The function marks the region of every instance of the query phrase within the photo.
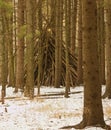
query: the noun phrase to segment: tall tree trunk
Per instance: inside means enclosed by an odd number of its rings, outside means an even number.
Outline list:
[[[105,51],[106,55],[106,72],[107,70],[106,75],[106,90],[103,96],[103,98],[107,98],[105,97],[111,98],[111,7],[109,5],[109,0],[106,0],[105,3],[105,32],[106,36],[105,34],[106,49],[106,53]]]
[[[51,0],[51,21],[50,25],[52,32],[53,36],[55,37],[55,32],[56,18],[56,0]]]
[[[78,61],[77,74],[78,74],[77,77],[78,75],[77,81],[78,85],[82,84],[83,82],[83,69],[82,65],[83,67],[82,56],[82,1],[80,0],[78,0],[78,31],[77,35],[78,49]]]
[[[55,37],[56,32],[55,34],[56,31],[56,0],[51,0],[51,15],[50,26],[52,33],[52,37],[56,38]],[[55,78],[54,75],[55,77],[54,64],[52,64],[52,74],[53,76],[52,81],[52,85],[54,85]],[[55,44],[55,42],[52,43]],[[54,40],[55,40],[55,39],[54,38]]]
[[[43,34],[42,29],[42,2],[43,1],[39,0],[38,5],[39,6],[38,13],[38,26],[40,34],[40,40],[38,48],[38,56],[39,54],[38,61],[38,78],[37,76],[38,80],[37,78],[37,84],[38,90],[37,95],[40,95],[40,89],[41,83],[41,79],[43,75],[42,76],[43,67],[42,69],[43,57],[43,49],[42,36],[42,32]]]
[[[8,53],[7,46],[8,48],[7,39],[8,41],[7,37],[8,33],[7,35],[7,30],[6,19],[7,21],[6,16],[7,18],[6,13],[6,9],[3,7],[2,6],[1,13],[1,25],[2,23],[1,32],[2,37],[1,42],[1,53],[2,57],[1,60],[2,58],[1,65],[1,77],[2,91],[4,97],[6,94],[6,90],[7,78],[8,74],[7,76],[8,70],[8,61],[7,63],[8,59]]]
[[[14,85],[15,87],[16,75],[16,68],[17,58],[16,57],[17,47],[16,42],[17,44],[17,36],[16,38],[17,34],[17,4],[16,0],[13,0],[13,8],[14,6],[13,11],[13,28],[14,26],[13,31],[13,46],[14,60]]]
[[[82,16],[83,30],[83,56],[84,74],[84,105],[83,118],[82,122],[78,125],[75,126],[75,128],[83,128],[87,126],[95,126],[99,125],[101,127],[105,127],[105,124],[103,116],[103,110],[101,96],[101,89],[99,69],[99,62],[98,53],[97,34],[97,9],[96,0],[83,0],[82,3],[82,12],[83,18]]]
[[[69,78],[70,73],[69,60],[69,52],[70,44],[71,38],[70,40],[71,36],[71,33],[70,28],[71,30],[70,25],[71,25],[70,22],[71,22],[70,19],[70,12],[71,4],[70,6],[71,1],[69,0],[65,0],[65,32],[66,36],[65,34],[66,40],[65,39],[66,45],[66,82],[65,93],[65,97],[68,98],[69,97],[68,93],[70,89],[70,76]]]
[[[27,70],[26,83],[25,92],[25,96],[29,96],[31,100],[32,99],[34,98],[34,46],[35,38],[34,40],[35,32],[35,18],[36,14],[35,14],[36,12],[35,7],[36,3],[35,5],[36,0],[28,0],[27,2],[26,0],[26,4],[27,20],[27,29],[26,44],[27,44],[26,53],[27,61],[25,62],[27,62],[26,66]]]
[[[55,87],[58,88],[60,87],[61,83],[61,53],[62,41],[61,30],[62,32],[61,22],[62,18],[61,20],[62,14],[61,16],[62,10],[61,11],[62,5],[62,3],[61,5],[62,1],[63,0],[59,1],[61,0],[57,0],[56,3],[56,37],[55,35],[56,40],[54,41],[56,41],[55,46]]]
[[[14,72],[14,61],[13,46],[13,13],[12,11],[7,19],[7,25],[8,37],[7,35],[8,39],[8,58],[9,56],[8,61],[8,76],[9,74],[8,82],[8,86],[10,86],[15,87],[15,83]],[[11,2],[13,1],[8,1]]]
[[[24,29],[23,31],[24,25],[24,0],[19,0],[18,3],[18,14],[17,12],[18,20],[18,38],[17,49],[17,53],[16,57],[17,55],[16,59],[17,57],[16,72],[16,81],[15,92],[18,92],[18,88],[23,90],[24,88],[24,33],[23,35],[24,31],[23,33]]]
[[[104,26],[104,5],[103,7],[104,3],[104,0],[100,0],[102,1],[97,1],[97,12],[98,10],[97,16],[98,14],[97,21],[97,28],[98,34],[97,32],[98,36],[98,43],[99,49],[98,47],[99,51],[98,49],[100,56],[99,54],[100,64],[100,68],[99,66],[100,70],[100,78],[101,84],[105,84],[105,40],[104,31],[105,33]]]
[[[77,13],[77,0],[72,0],[72,13],[71,26],[71,52],[74,57],[75,52],[76,40],[76,27]]]

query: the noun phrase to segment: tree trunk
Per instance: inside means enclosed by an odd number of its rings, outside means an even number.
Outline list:
[[[13,22],[13,13],[11,13],[7,19],[7,24],[8,38],[8,58],[9,56],[8,61],[8,73],[9,77],[8,82],[8,86],[16,87],[15,86],[14,71],[14,61],[13,46],[13,26],[12,28]]]
[[[16,68],[17,58],[16,57],[17,47],[16,42],[17,44],[17,36],[16,38],[17,34],[17,4],[16,0],[13,0],[13,8],[14,6],[13,11],[13,26],[14,24],[13,33],[13,48],[14,58],[13,56],[14,60],[14,85],[15,87],[16,75]]]
[[[105,32],[106,36],[105,34],[106,46],[106,53],[105,51],[106,55],[106,90],[103,96],[103,98],[107,98],[105,97],[111,98],[111,7],[109,5],[109,0],[104,1],[106,2],[105,5]]]
[[[71,30],[70,25],[71,25],[70,22],[71,22],[70,19],[70,9],[71,7],[70,2],[72,1],[68,0],[65,0],[65,36],[66,40],[65,38],[66,46],[66,81],[65,86],[66,84],[65,89],[65,97],[68,98],[69,97],[69,93],[68,95],[70,88],[70,76],[69,78],[70,74],[69,71],[70,73],[69,60],[69,51],[71,39],[70,40],[71,36],[71,33],[70,28]]]
[[[82,1],[80,0],[78,2],[78,29],[77,38],[78,52],[78,59],[77,74],[77,78],[78,76],[77,81],[78,85],[84,84],[83,83],[83,67],[82,69],[83,64],[82,59],[83,61],[82,54]]]
[[[28,0],[27,2],[26,0],[26,4],[27,20],[27,32],[26,45],[27,43],[26,54],[27,59],[26,63],[27,62],[26,66],[27,70],[26,69],[27,73],[26,81],[25,92],[25,96],[29,96],[31,100],[32,99],[34,98],[34,45],[35,39],[34,41],[35,31],[35,15],[36,17],[35,11],[36,13],[35,6],[35,0],[31,1],[33,0]]]
[[[62,16],[61,15],[62,11],[61,13],[62,9],[61,11],[62,4],[61,6],[62,0],[60,1],[61,0],[57,0],[56,3],[56,37],[55,35],[56,40],[54,41],[56,41],[55,46],[55,87],[58,88],[60,87],[61,83],[61,53],[62,41],[61,30],[62,32],[61,22],[61,18]]]
[[[7,17],[6,14],[6,9],[3,7],[2,6],[1,13],[1,26],[2,24],[1,29],[1,36],[2,34],[1,43],[1,58],[2,56],[1,61],[1,77],[2,91],[4,97],[6,94],[6,88],[7,80],[8,66],[8,61],[7,63],[8,59],[8,52],[7,47],[8,49],[7,39],[8,41],[7,36],[7,32],[6,17]]]
[[[38,26],[40,34],[40,40],[39,38],[40,41],[38,47],[38,71],[37,84],[38,90],[37,95],[40,95],[40,91],[41,81],[43,74],[42,76],[43,67],[42,69],[43,57],[43,49],[42,36],[42,32],[43,34],[42,29],[42,2],[43,1],[39,0],[38,5],[39,6],[38,13]]]
[[[18,19],[17,22],[18,20],[18,36],[17,49],[17,53],[16,57],[17,55],[16,59],[17,57],[16,70],[16,79],[15,92],[18,92],[18,88],[23,90],[24,88],[24,0],[19,0],[18,3],[18,11],[17,15]]]
[[[56,22],[55,24],[56,20],[55,22],[56,18],[56,0],[51,0],[51,23],[50,24],[52,25],[50,25],[52,32],[52,33],[55,38],[55,26]]]
[[[98,53],[97,34],[97,9],[96,0],[83,0],[82,3],[82,10],[83,34],[83,57],[84,75],[84,105],[83,118],[82,122],[78,125],[75,126],[75,128],[83,128],[87,126],[96,126],[105,127],[105,123],[103,117],[103,110],[101,96],[101,89],[99,69],[99,62]]]
[[[74,57],[76,46],[76,27],[77,13],[77,0],[72,0],[72,12],[71,25],[71,52]]]
[[[98,43],[99,49],[98,47],[99,51],[98,49],[100,55],[99,56],[100,61],[99,59],[100,68],[99,66],[100,70],[100,78],[101,84],[105,84],[105,40],[104,31],[105,33],[104,26],[104,5],[103,7],[104,3],[104,0],[100,0],[102,1],[97,1],[97,10],[98,14],[97,12],[98,17],[97,18],[97,29],[98,33],[97,31],[98,37]]]

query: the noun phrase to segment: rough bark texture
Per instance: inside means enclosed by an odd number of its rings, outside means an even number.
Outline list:
[[[103,111],[101,97],[101,88],[99,76],[99,60],[98,53],[97,34],[97,13],[96,0],[83,0],[82,3],[82,20],[83,26],[82,24],[83,30],[83,56],[84,76],[84,104],[83,115],[83,119],[81,123],[75,126],[73,126],[74,128],[81,129],[85,128],[87,126],[96,126],[105,127],[105,123],[103,117]]]
[[[96,0],[83,0],[82,3],[82,16],[83,40],[83,64],[84,70],[83,68],[84,80],[84,104],[83,115],[83,119],[81,123],[77,125],[69,127],[63,127],[66,128],[71,128],[73,127],[77,129],[82,129],[86,127],[87,126],[96,126],[104,128],[109,130],[111,129],[107,126],[105,124],[103,116],[103,110],[101,96],[101,87],[100,80],[99,75],[100,77],[99,70],[99,60],[98,53],[97,34],[97,13]]]
[[[61,83],[60,84],[61,78],[61,48],[62,44],[61,33],[62,26],[61,28],[61,2],[63,1],[57,0],[56,3],[56,32],[55,36],[56,38],[55,43],[56,41],[55,46],[55,87],[58,88],[59,88]]]
[[[68,98],[69,97],[68,93],[70,88],[70,82],[69,84],[70,80],[70,77],[69,79],[70,73],[69,73],[70,71],[69,68],[70,70],[69,65],[69,55],[68,51],[70,47],[71,37],[71,35],[70,28],[71,30],[70,25],[71,25],[70,22],[70,17],[71,11],[70,13],[71,4],[70,6],[71,1],[69,0],[65,0],[65,35],[66,49],[66,82],[65,87],[66,85],[65,90],[65,97]]]
[[[33,0],[29,0],[27,1],[26,2],[27,21],[27,37],[26,41],[27,45],[26,51],[27,63],[26,68],[27,66],[27,73],[26,82],[25,95],[30,97],[30,99],[33,99],[34,97],[34,41],[35,29],[34,25],[35,25],[34,21],[35,23],[35,7],[34,9],[35,5],[34,7],[35,3],[35,0],[31,1]]]
[[[97,36],[97,9],[96,0],[83,0],[82,4],[83,6],[82,11],[83,15],[82,19],[83,27],[83,57],[84,75],[84,106],[83,119],[82,124],[83,122],[83,126],[94,126],[100,124],[98,125],[103,126],[105,125],[103,117],[103,111],[101,97],[101,88],[99,74],[99,62],[98,53]]]
[[[38,47],[38,71],[37,84],[38,90],[37,95],[40,95],[40,89],[41,83],[41,79],[43,75],[42,74],[43,70],[42,66],[43,62],[43,48],[42,35],[42,21],[43,23],[42,18],[42,2],[43,1],[39,0],[38,5],[39,6],[38,13],[38,26],[40,34],[40,41]]]
[[[17,12],[18,20],[18,35],[17,50],[17,57],[16,72],[16,83],[15,92],[19,91],[18,90],[18,88],[23,89],[24,87],[24,0],[19,0],[18,3],[18,14]]]
[[[77,12],[78,16],[78,32],[77,36],[78,50],[78,59],[77,74],[77,78],[78,76],[77,81],[78,85],[84,84],[83,83],[83,68],[82,67],[83,65],[82,58],[83,60],[82,55],[82,1],[80,0],[78,0],[78,14]]]
[[[99,66],[100,69],[100,78],[101,84],[105,84],[105,35],[104,31],[105,33],[104,26],[104,5],[103,7],[104,3],[104,0],[98,0],[97,3],[97,17],[98,15],[97,20],[97,31],[98,41],[98,45],[99,49],[98,47],[99,55],[99,61],[100,65],[99,63],[100,67]]]
[[[15,87],[14,71],[14,62],[13,47],[13,32],[12,23],[13,19],[13,15],[12,12],[10,16],[7,20],[7,24],[8,36],[8,73],[9,75],[8,86],[12,86]]]
[[[106,53],[105,51],[106,57],[106,90],[103,96],[103,98],[107,98],[105,97],[111,98],[111,7],[109,5],[109,0],[104,1],[106,2],[105,5],[105,21],[106,19],[105,24],[105,32],[106,36],[105,34],[106,46]]]
[[[71,25],[71,52],[74,57],[76,46],[76,27],[77,13],[77,0],[72,0],[72,10],[71,14],[72,12]]]
[[[7,23],[6,25],[7,21],[6,22],[7,18],[7,14],[6,16],[7,10],[3,7],[2,6],[1,12],[2,16],[1,14],[1,37],[2,35],[1,40],[1,58],[2,56],[1,61],[1,77],[2,91],[4,94],[5,97],[6,93],[6,86],[7,82],[8,70],[8,46],[7,41],[8,43],[7,35],[8,31],[7,30]]]
[[[2,15],[2,35],[1,48],[1,57],[2,55],[1,62],[1,81],[2,87],[2,91],[4,94],[5,96],[6,88],[7,81],[6,72],[6,64],[5,66],[6,62],[6,57],[5,59],[6,56],[5,55],[6,49],[5,51],[5,46],[6,40],[5,42],[6,36],[5,38],[6,34],[6,30],[5,26],[6,28],[5,23],[6,22],[4,17]],[[5,15],[3,12],[2,13]]]

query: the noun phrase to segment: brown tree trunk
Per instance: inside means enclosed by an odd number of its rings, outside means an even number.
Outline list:
[[[61,15],[62,11],[61,13],[62,9],[61,11],[62,3],[61,5],[62,1],[63,0],[59,1],[61,0],[57,0],[56,3],[56,32],[55,36],[56,40],[54,41],[56,41],[55,46],[55,87],[58,88],[60,87],[61,83],[61,53],[62,41],[62,37],[61,33],[62,29],[61,24],[61,18],[62,16]]]
[[[69,71],[70,73],[69,60],[69,51],[71,40],[71,33],[70,28],[71,30],[70,25],[71,25],[70,22],[71,24],[70,13],[71,15],[70,9],[71,7],[70,2],[72,1],[68,0],[65,0],[65,36],[66,40],[65,38],[66,46],[66,76],[65,91],[65,97],[68,98],[69,97],[69,93],[68,95],[70,88],[70,76],[69,78],[70,74]]]
[[[51,21],[50,25],[52,32],[52,33],[55,38],[55,28],[56,20],[55,22],[56,18],[56,9],[55,11],[56,7],[56,0],[51,0],[51,19],[50,23]]]
[[[2,88],[2,92],[5,97],[6,93],[6,89],[7,81],[8,67],[8,43],[7,45],[8,40],[7,35],[8,35],[7,26],[7,20],[6,22],[7,18],[7,14],[6,16],[7,12],[7,11],[3,6],[1,10],[0,9],[1,13],[1,37],[2,35],[1,40],[1,80]]]
[[[26,59],[27,57],[26,62],[27,62],[26,67],[27,74],[26,81],[25,92],[25,96],[29,96],[31,100],[32,99],[34,98],[34,48],[35,38],[34,40],[35,34],[35,18],[36,14],[34,13],[36,13],[35,6],[36,4],[35,3],[36,1],[35,0],[31,1],[33,0],[29,0],[27,1],[26,2],[26,6],[27,18],[26,23],[27,21],[27,30],[26,43],[27,47],[26,45]]]
[[[76,27],[77,13],[77,0],[72,0],[72,10],[71,14],[72,12],[71,25],[71,52],[74,57],[76,46]]]
[[[13,23],[13,13],[11,13],[7,19],[7,25],[8,37],[7,35],[8,39],[8,76],[9,74],[8,82],[8,86],[16,87],[15,86],[15,82],[14,73],[14,56],[13,51],[14,53],[13,44],[13,25],[12,27]],[[11,2],[13,1],[8,1]]]
[[[101,96],[101,89],[99,69],[99,62],[98,53],[97,34],[97,9],[96,0],[83,0],[82,3],[82,12],[83,34],[83,58],[84,76],[84,105],[83,118],[82,122],[78,125],[75,126],[75,128],[83,128],[87,126],[96,126],[105,127],[105,124],[103,116],[103,110]]]
[[[109,0],[104,1],[106,2],[105,5],[105,32],[106,36],[105,34],[106,49],[106,53],[105,51],[106,57],[106,90],[103,96],[103,98],[107,98],[105,97],[111,98],[111,7],[109,5]]]
[[[23,90],[24,88],[24,33],[23,35],[24,31],[23,33],[24,29],[23,31],[24,25],[24,0],[19,0],[18,3],[18,11],[17,15],[18,19],[18,36],[17,51],[17,55],[16,59],[17,57],[16,70],[16,79],[15,92],[18,92],[18,88]]]
[[[17,50],[17,36],[16,38],[17,34],[17,4],[16,0],[14,0],[13,3],[14,8],[13,11],[13,26],[14,24],[13,33],[13,46],[14,52],[13,50],[14,56],[14,85],[16,81],[16,68],[17,58],[16,54]]]
[[[39,0],[38,5],[39,6],[38,13],[38,26],[40,34],[40,40],[39,38],[40,41],[38,47],[38,71],[37,84],[38,90],[37,95],[40,95],[40,91],[41,81],[43,74],[42,76],[43,67],[42,69],[43,57],[43,49],[42,36],[42,32],[43,34],[42,29],[42,21],[43,23],[42,18],[42,2],[43,1]]]
[[[12,45],[13,41],[12,39],[13,37],[12,30],[13,29],[9,30],[9,42],[8,49],[9,55],[8,53],[9,57],[9,61],[8,62],[9,66],[9,70],[8,74],[9,72],[9,77],[8,86],[10,86],[15,87],[14,82],[15,84],[14,75],[14,61],[13,48],[13,43]],[[12,19],[10,22],[10,27],[12,24]]]
[[[83,66],[82,68],[83,64],[82,59],[83,61],[82,54],[82,1],[80,0],[78,0],[78,11],[77,9],[78,13],[77,12],[78,16],[78,25],[77,23],[78,27],[77,33],[78,31],[77,35],[77,39],[78,51],[78,59],[77,74],[77,78],[78,76],[77,81],[78,85],[84,84],[83,83]]]
[[[98,11],[97,16],[98,14],[97,21],[97,29],[98,33],[97,31],[98,37],[98,43],[99,49],[98,47],[99,51],[98,49],[99,53],[99,57],[100,61],[99,59],[100,65],[99,69],[100,67],[100,78],[101,84],[105,84],[105,35],[104,31],[105,33],[104,26],[104,5],[103,7],[104,3],[104,0],[100,0],[102,1],[97,1],[97,13]]]

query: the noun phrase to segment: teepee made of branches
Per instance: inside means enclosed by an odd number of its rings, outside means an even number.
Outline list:
[[[42,34],[41,36],[37,38],[35,45],[34,55],[35,59],[35,65],[34,72],[35,84],[37,84],[38,68],[39,60],[38,60],[40,56],[38,52],[39,50],[39,46],[42,45],[42,73],[40,79],[41,85],[50,86],[54,86],[55,70],[55,39],[54,35],[51,31],[46,28],[43,31],[42,29]],[[75,86],[77,78],[77,57],[72,55],[70,49],[69,52],[69,58],[70,74],[70,86]],[[61,85],[64,86],[65,86],[65,82],[66,68],[66,61],[65,56],[66,50],[64,42],[62,44],[62,69],[61,74],[62,72],[61,76],[62,74],[61,81]]]

